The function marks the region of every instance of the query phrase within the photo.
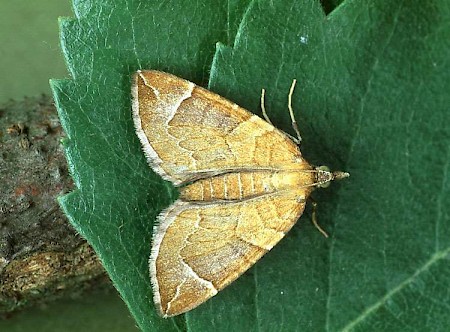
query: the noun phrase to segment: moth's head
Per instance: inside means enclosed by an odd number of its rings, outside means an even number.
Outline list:
[[[325,188],[329,186],[331,181],[336,180],[338,180],[349,177],[350,175],[349,173],[340,171],[331,172],[329,168],[326,166],[319,166],[315,168],[316,174],[316,178],[315,182],[317,187],[321,188]]]

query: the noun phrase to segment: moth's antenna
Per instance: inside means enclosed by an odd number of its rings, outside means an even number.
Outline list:
[[[292,103],[292,97],[296,83],[296,79],[293,79],[293,81],[289,92],[288,99],[288,107],[292,123],[292,126],[295,132],[296,132],[297,138],[296,143],[299,145],[302,140],[298,126],[293,112]]]
[[[265,107],[265,89],[263,88],[261,92],[261,107],[263,116],[266,121],[267,122],[272,125],[273,125],[271,121],[266,112]]]

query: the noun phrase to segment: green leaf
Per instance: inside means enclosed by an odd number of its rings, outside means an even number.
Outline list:
[[[60,21],[63,49],[73,80],[53,81],[52,85],[61,119],[68,136],[64,147],[78,190],[61,198],[60,202],[76,229],[92,244],[142,330],[286,331],[389,330],[444,330],[449,325],[450,193],[450,137],[448,126],[450,119],[450,8],[445,0],[421,1],[345,1],[327,17],[318,2],[307,0],[201,2],[103,1],[79,1],[74,3],[77,19]],[[204,83],[212,63],[209,88],[259,114],[260,88],[266,88],[266,109],[275,125],[292,134],[286,98],[292,79],[298,80],[294,98],[295,112],[303,138],[301,148],[308,161],[351,172],[351,178],[314,193],[319,204],[318,219],[332,237],[327,241],[311,225],[308,211],[285,238],[246,274],[205,304],[181,317],[165,320],[157,317],[152,303],[147,264],[153,222],[158,212],[175,199],[176,193],[171,185],[152,173],[146,164],[132,125],[130,107],[130,74],[138,68],[155,68],[171,72],[200,84]]]
[[[406,326],[442,330],[450,321],[444,312],[450,303],[448,265],[450,256],[449,193],[450,136],[448,131],[450,74],[447,68],[450,61],[449,7],[437,2],[425,7],[420,3],[382,1],[369,6],[357,1],[346,2],[326,19],[318,6],[308,6],[306,2],[264,4],[258,1],[245,15],[233,49],[219,44],[211,74],[210,88],[252,110],[258,110],[260,88],[265,86],[268,111],[277,125],[290,133],[286,96],[292,79],[297,78],[299,83],[295,97],[297,116],[303,136],[302,151],[309,160],[349,171],[352,178],[317,194],[320,205],[319,217],[323,226],[333,230],[331,241],[325,241],[306,224],[299,225],[255,267],[227,290],[227,304],[218,297],[190,315],[189,322],[199,330],[208,327],[210,315],[221,314],[215,328],[224,331],[236,312],[219,310],[234,300],[241,308],[231,305],[237,313],[246,311],[254,330],[373,330],[403,330]],[[421,314],[421,308],[431,308]]]

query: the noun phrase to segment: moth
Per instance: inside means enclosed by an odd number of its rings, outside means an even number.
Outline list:
[[[132,112],[135,128],[147,160],[152,169],[163,178],[173,183],[180,191],[179,199],[159,214],[154,231],[149,266],[155,304],[161,316],[170,317],[189,311],[209,299],[241,275],[283,238],[302,214],[310,193],[317,187],[326,187],[331,180],[349,177],[347,172],[331,172],[325,167],[313,167],[302,156],[298,144],[301,138],[295,139],[272,125],[265,112],[264,105],[264,90],[261,98],[264,117],[266,121],[222,97],[181,78],[159,71],[150,70],[135,72],[132,82]],[[295,80],[289,95],[289,108],[294,128],[298,134],[291,103]]]

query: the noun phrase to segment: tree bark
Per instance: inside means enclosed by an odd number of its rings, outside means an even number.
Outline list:
[[[50,97],[43,96],[36,98],[27,98],[21,102],[11,101],[0,107],[0,313],[5,314],[30,305],[50,301],[64,296],[77,295],[91,288],[109,285],[108,279],[92,248],[82,239],[70,225],[57,204],[57,197],[72,190],[73,186],[61,144],[64,134],[59,122],[56,110]]]

